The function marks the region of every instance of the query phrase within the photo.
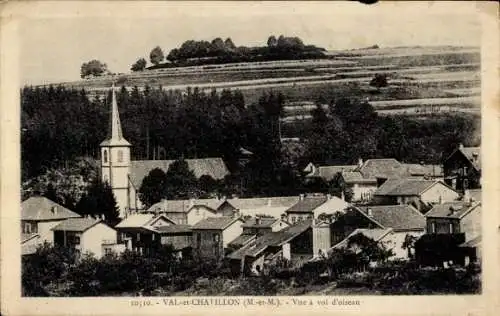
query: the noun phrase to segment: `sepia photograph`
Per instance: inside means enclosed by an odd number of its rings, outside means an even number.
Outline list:
[[[18,72],[16,79],[18,118],[18,202],[13,209],[18,221],[8,234],[18,236],[20,298],[129,297],[129,306],[143,307],[160,302],[136,299],[140,297],[162,298],[161,305],[217,306],[264,305],[269,307],[309,305],[309,297],[321,297],[314,305],[356,306],[364,296],[481,296],[484,292],[484,154],[483,116],[484,104],[484,46],[480,15],[465,4],[458,12],[434,9],[418,13],[409,3],[368,5],[358,2],[336,4],[268,2],[160,3],[127,4],[121,12],[118,5],[97,1],[86,7],[42,3],[30,8],[21,0],[19,11],[28,12],[16,25]],[[488,203],[486,213],[499,212]]]

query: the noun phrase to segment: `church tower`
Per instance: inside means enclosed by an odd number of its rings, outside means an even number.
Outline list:
[[[102,181],[110,184],[120,211],[120,217],[123,218],[130,207],[129,195],[130,195],[129,179],[130,167],[130,150],[131,144],[123,137],[117,102],[115,92],[115,87],[113,82],[112,91],[112,102],[109,126],[107,138],[100,144],[101,152],[101,167]]]

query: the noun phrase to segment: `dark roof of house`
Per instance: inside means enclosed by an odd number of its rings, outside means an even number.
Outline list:
[[[229,216],[221,216],[219,217],[209,217],[202,220],[195,224],[192,228],[194,230],[223,230],[238,220],[242,222],[241,218]]]
[[[471,204],[467,201],[455,201],[453,202],[449,202],[435,205],[429,212],[427,212],[425,216],[429,218],[456,218],[460,219],[461,218],[470,212],[476,209],[480,208],[481,202],[476,202]]]
[[[241,246],[245,245],[249,242],[256,238],[256,235],[252,234],[242,234],[229,243],[231,245],[237,246]]]
[[[407,205],[379,205],[373,206],[356,207],[365,216],[381,226],[381,228],[391,228],[395,230],[420,230],[425,228],[426,223],[425,216],[411,206]],[[369,216],[369,208],[372,214],[373,215]]]
[[[360,183],[377,183],[377,182],[376,178],[372,177],[367,177],[365,178],[361,172],[357,171],[342,171],[342,176],[344,180],[347,184]]]
[[[103,221],[99,219],[90,218],[86,217],[82,217],[80,218],[73,218],[67,219],[62,222],[53,228],[52,229],[52,230],[57,231],[68,231],[83,232],[87,230],[97,224]]]
[[[33,220],[37,221],[50,220],[61,220],[69,218],[75,218],[80,217],[80,215],[68,209],[49,199],[45,197],[39,196],[31,197],[23,202],[21,204],[21,220]]]
[[[284,212],[289,213],[311,213],[318,207],[327,201],[327,197],[325,196],[321,196],[317,197],[313,196],[307,196],[300,200],[294,205]]]
[[[416,196],[421,194],[433,185],[439,182],[432,180],[414,179],[389,179],[377,189],[374,194],[376,195],[397,196]]]
[[[267,228],[272,226],[279,219],[268,217],[261,217],[257,222],[257,219],[253,217],[245,221],[245,223],[241,226],[247,228],[251,227],[256,228]]]
[[[407,170],[408,174],[411,176],[443,176],[443,169],[440,165],[436,165],[414,164],[403,164],[403,165]]]
[[[480,235],[476,237],[459,245],[459,247],[477,247],[481,244],[482,240],[482,236]]]
[[[271,232],[263,235],[256,239],[255,242],[252,242],[237,250],[229,255],[229,259],[240,259],[246,256],[252,256],[254,257],[258,255],[268,247],[271,246],[280,246],[285,243],[298,236],[304,232],[312,226],[312,221],[306,220],[298,223],[292,226],[290,226],[280,231],[275,232]]]
[[[165,234],[184,233],[191,233],[192,231],[192,227],[191,225],[177,224],[176,225],[172,225],[160,226],[154,227],[155,231],[161,234]]]
[[[197,206],[205,206],[214,211],[225,201],[223,200],[213,198],[215,199],[202,199],[180,200],[170,200],[164,199],[161,201],[152,205],[147,211],[153,213],[185,213],[189,211],[192,207]]]
[[[463,147],[458,149],[458,150],[462,152],[464,156],[468,159],[477,170],[481,170],[481,148],[479,147]],[[474,156],[478,157],[476,158],[478,159],[474,159]]]
[[[202,159],[186,159],[189,169],[194,172],[194,175],[198,178],[204,175],[208,175],[217,180],[222,179],[230,173],[222,158],[204,158]],[[176,160],[137,160],[131,161],[130,172],[130,178],[132,183],[136,188],[140,188],[143,180],[153,169],[158,168],[167,173],[169,166]]]
[[[364,178],[385,178],[385,179],[403,176],[406,174],[407,170],[400,162],[395,159],[391,158],[387,159],[386,158],[382,159],[369,159],[365,161],[362,165],[357,167],[354,171],[360,171]]]

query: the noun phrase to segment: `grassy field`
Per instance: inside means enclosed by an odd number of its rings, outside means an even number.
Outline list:
[[[430,109],[434,111],[467,111],[478,112],[480,79],[480,53],[477,47],[406,47],[333,51],[328,53],[330,59],[312,60],[293,60],[197,66],[177,68],[166,68],[119,75],[119,82],[128,89],[137,86],[141,89],[146,85],[168,89],[184,90],[196,86],[203,90],[241,89],[247,104],[255,103],[262,94],[270,91],[283,93],[288,103],[286,114],[293,119],[307,118],[311,109],[300,106],[296,109],[291,109],[293,102],[315,102],[320,94],[324,96],[327,102],[340,97],[357,97],[368,101],[382,114],[397,113],[416,114],[421,115]],[[62,83],[66,86],[88,89],[91,96],[104,94],[110,87],[113,77],[105,77]],[[389,80],[389,86],[378,90],[369,86],[370,80],[378,73],[386,74]]]

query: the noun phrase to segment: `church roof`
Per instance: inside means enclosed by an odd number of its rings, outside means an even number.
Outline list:
[[[213,179],[218,180],[222,179],[230,173],[222,158],[203,158],[201,159],[185,159],[189,168],[197,178],[199,178],[204,175],[211,176]],[[166,173],[169,167],[175,160],[137,160],[131,161],[130,170],[130,179],[135,188],[139,189],[142,184],[143,179],[149,174],[149,172],[156,168],[160,169]]]
[[[112,104],[110,116],[109,126],[107,138],[101,143],[101,146],[131,146],[129,142],[125,140],[123,136],[121,124],[118,107],[116,99],[115,87],[113,83],[112,90]]]

